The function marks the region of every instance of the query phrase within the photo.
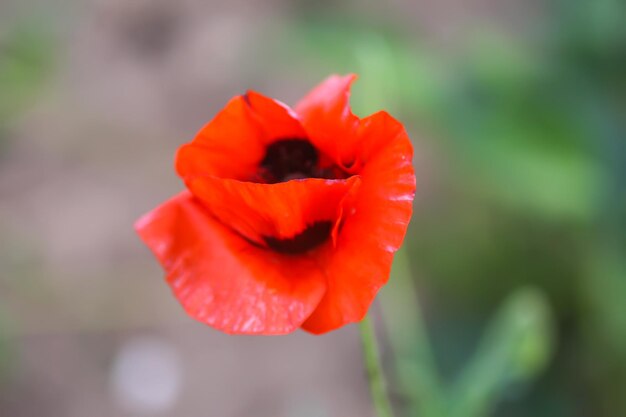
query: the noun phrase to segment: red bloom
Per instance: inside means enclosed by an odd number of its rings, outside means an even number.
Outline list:
[[[180,148],[176,157],[176,169],[188,188],[141,218],[135,225],[137,232],[156,255],[166,271],[168,283],[188,314],[200,321],[228,333],[265,334],[285,334],[300,327],[312,333],[323,333],[362,319],[379,289],[387,282],[394,253],[401,245],[410,219],[415,188],[411,144],[403,126],[384,111],[359,120],[349,108],[349,87],[357,76],[330,76],[312,91],[292,110],[284,104],[254,92],[233,98],[217,116],[202,129],[194,140]]]

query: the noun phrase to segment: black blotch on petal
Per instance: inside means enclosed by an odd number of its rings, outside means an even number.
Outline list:
[[[308,141],[304,139],[284,139],[275,142],[269,145],[266,150],[266,154],[260,165],[260,169],[262,178],[266,183],[274,183],[286,181],[293,179],[309,178],[314,177],[314,170],[318,161],[318,153],[315,147]]]
[[[333,179],[343,179],[348,177],[349,175],[338,167],[333,165],[320,166],[320,156],[318,151],[308,139],[294,138],[288,138],[275,141],[267,147],[265,156],[261,162],[256,176],[253,181],[270,184],[289,181],[289,180],[310,178]]]
[[[269,248],[277,252],[287,254],[299,254],[315,248],[325,242],[330,236],[332,229],[332,221],[321,221],[313,224],[308,227],[301,233],[289,239],[279,239],[272,237],[264,237],[265,242]]]

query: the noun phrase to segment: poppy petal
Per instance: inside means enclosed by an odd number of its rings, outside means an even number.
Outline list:
[[[313,259],[305,256],[290,257],[255,247],[210,216],[207,210],[187,191],[174,197],[141,218],[135,225],[137,232],[154,253],[166,270],[168,282],[177,298],[189,315],[202,322],[228,333],[247,334],[284,334],[296,330],[318,304],[325,290],[325,278]]]
[[[250,90],[246,95],[233,98],[209,123],[202,128],[193,141],[182,146],[178,151],[176,158],[176,170],[182,178],[204,175],[211,175],[227,178],[247,180],[255,175],[259,163],[265,155],[266,148],[269,143],[285,138],[305,138],[306,134],[293,112],[284,104]]]
[[[306,133],[299,120],[297,115],[285,104],[279,101],[265,96],[255,91],[248,91],[244,97],[252,116],[257,124],[264,134],[264,142],[267,143],[282,139],[306,139]]]
[[[312,143],[326,154],[332,157],[335,163],[343,168],[349,168],[354,148],[358,139],[355,133],[359,125],[359,119],[351,112],[349,101],[351,84],[358,78],[354,73],[344,76],[333,75],[329,77],[307,94],[297,105],[295,109]]]
[[[274,184],[255,183],[212,177],[196,177],[187,181],[187,187],[209,210],[222,224],[227,224],[245,238],[264,246],[266,238],[286,239],[294,237],[310,226],[321,221],[331,221],[334,225],[339,223],[341,214],[340,203],[352,188],[360,185],[360,177],[354,176],[346,180],[303,179]]]
[[[349,216],[344,216],[343,227],[337,238],[336,248],[320,253],[320,263],[326,271],[328,288],[318,307],[302,326],[305,330],[317,334],[329,331],[348,323],[361,320],[367,312],[368,308],[381,286],[387,282],[394,253],[401,246],[412,212],[412,205],[415,189],[415,179],[412,164],[412,146],[402,125],[385,112],[379,112],[362,120],[357,134],[361,145],[359,152],[363,165],[360,173],[362,181]]]

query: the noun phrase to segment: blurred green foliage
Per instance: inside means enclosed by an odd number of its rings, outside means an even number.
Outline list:
[[[45,33],[40,25],[29,22],[19,22],[2,32],[0,39],[0,148],[7,139],[7,130],[10,124],[19,114],[28,102],[41,88],[44,80],[50,71],[52,58],[50,44],[50,37]]]
[[[8,377],[11,369],[11,359],[14,353],[14,348],[9,341],[13,340],[8,336],[10,336],[8,323],[5,322],[4,317],[0,309],[0,388]]]
[[[448,415],[462,417],[481,416],[489,414],[500,394],[508,389],[511,384],[524,382],[535,377],[539,372],[543,371],[551,356],[553,331],[551,313],[544,295],[541,291],[530,288],[523,288],[514,292],[504,303],[493,319],[476,352],[453,386],[448,405],[450,410]]]
[[[400,396],[407,400],[406,415],[416,415],[426,417],[468,417],[489,415],[502,395],[507,393],[511,388],[525,386],[545,370],[553,353],[555,332],[552,313],[545,293],[538,288],[524,287],[515,290],[502,304],[494,314],[472,356],[468,358],[452,377],[446,379],[442,376],[433,352],[415,295],[406,248],[397,254],[393,270],[393,284],[384,290],[381,297],[385,320],[394,349],[397,379],[402,386]]]
[[[24,109],[28,103],[43,87],[43,82],[49,74],[51,69],[52,56],[50,50],[51,38],[45,34],[40,25],[30,22],[16,22],[8,28],[4,27],[0,37],[0,162],[3,155],[4,148],[9,142],[11,125]],[[10,330],[8,321],[5,317],[4,311],[0,308],[0,385],[9,375],[15,348],[12,344],[16,339],[9,334]],[[0,256],[2,261],[9,261],[4,256]]]
[[[420,367],[406,358],[413,356],[423,365],[430,354],[409,339],[423,339],[424,329],[406,330],[422,326],[405,317],[412,311],[398,312],[403,329],[391,325],[390,336],[399,354],[398,380],[405,388],[437,394],[436,385],[457,381],[461,397],[476,410],[503,416],[626,416],[626,302],[626,169],[626,1],[545,0],[537,5],[543,12],[524,33],[509,32],[484,24],[453,50],[438,51],[378,15],[338,13],[322,5],[307,11],[278,45],[277,62],[307,73],[356,72],[361,76],[351,99],[356,113],[364,115],[384,107],[405,122],[420,150],[429,149],[435,159],[437,188],[418,191],[420,201],[408,238],[414,278],[427,305],[428,324],[435,338],[434,353],[444,374],[440,383],[431,364]],[[480,330],[504,299],[508,300],[496,316],[475,356],[470,355]],[[531,376],[545,367],[547,371],[532,385],[517,383],[522,375]],[[553,337],[555,353],[551,362],[547,362]],[[554,310],[554,328],[547,312],[550,304]],[[534,291],[516,290],[530,284],[536,287]],[[492,402],[495,389],[501,400]],[[404,290],[394,295],[406,299]],[[409,401],[428,401],[418,397]]]

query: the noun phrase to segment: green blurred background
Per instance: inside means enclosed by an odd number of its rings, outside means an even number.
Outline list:
[[[360,363],[355,325],[318,339],[301,333],[283,338],[226,337],[187,320],[162,282],[159,268],[131,231],[133,219],[182,188],[172,169],[173,154],[232,96],[250,88],[292,104],[329,73],[359,73],[352,97],[353,110],[362,117],[383,107],[404,122],[414,143],[418,188],[413,221],[391,282],[381,295],[383,318],[377,313],[392,396],[399,415],[618,417],[626,414],[626,3],[621,0],[555,0],[293,1],[65,1],[5,0],[0,4],[0,416],[107,416],[164,415],[189,416],[368,416],[372,413]]]

